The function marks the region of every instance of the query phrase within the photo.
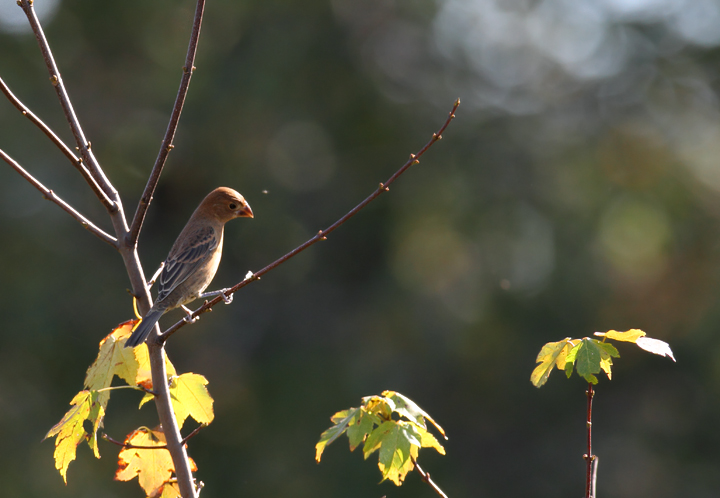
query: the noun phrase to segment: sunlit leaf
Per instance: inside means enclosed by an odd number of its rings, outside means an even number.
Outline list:
[[[148,496],[159,495],[162,487],[169,482],[174,471],[174,466],[168,450],[162,447],[166,445],[165,436],[161,430],[151,430],[144,427],[131,433],[125,441],[125,445],[131,445],[147,447],[160,447],[155,449],[141,448],[123,448],[118,457],[118,469],[115,476],[115,480],[128,481],[137,476],[139,484]],[[193,470],[197,469],[192,461]]]
[[[416,427],[416,430],[420,437],[421,447],[433,448],[437,450],[440,454],[444,455],[446,454],[444,448],[433,435],[424,428],[420,427]]]
[[[214,418],[213,405],[213,399],[209,394],[206,387],[208,381],[204,376],[192,373],[186,373],[177,377],[173,377],[170,387],[170,396],[179,427],[181,428],[189,415],[198,422],[206,425],[211,423]]]
[[[536,387],[540,387],[545,384],[555,365],[557,359],[566,347],[570,347],[568,343],[569,337],[560,341],[548,343],[543,346],[535,361],[540,363],[533,371],[531,375],[531,382]]]
[[[631,329],[624,332],[620,332],[615,330],[611,330],[605,333],[601,332],[595,332],[596,336],[604,337],[610,339],[626,342],[636,342],[638,338],[645,336],[646,334],[645,332],[639,329]]]
[[[438,424],[423,410],[413,401],[398,392],[392,391],[384,391],[382,395],[393,400],[395,407],[394,411],[400,415],[405,417],[419,426],[426,427],[424,420],[428,420],[433,424],[443,437],[447,438],[442,427]]]
[[[352,408],[338,412],[331,417],[331,420],[336,424],[322,433],[320,439],[316,445],[316,461],[320,462],[321,456],[326,446],[333,442],[338,437],[347,430],[349,424],[359,416],[360,408]]]
[[[411,458],[411,445],[416,447],[414,454],[417,455],[417,448],[421,447],[420,436],[414,424],[402,421],[389,420],[385,422],[375,429],[368,437],[363,449],[366,460],[374,451],[379,450],[379,467],[383,476],[383,480],[389,479],[399,486],[407,473],[414,468]]]
[[[100,402],[98,393],[94,391],[80,391],[71,402],[72,407],[56,425],[46,434],[45,439],[56,435],[54,458],[56,467],[67,484],[67,470],[69,465],[76,457],[76,448],[82,441],[87,440],[97,458],[99,458],[96,435],[98,427],[104,415],[104,408]],[[85,421],[89,421],[94,432],[91,436],[85,429]]]
[[[636,340],[636,344],[641,348],[647,351],[657,355],[670,357],[674,361],[676,361],[668,343],[660,340],[646,337],[641,337]]]

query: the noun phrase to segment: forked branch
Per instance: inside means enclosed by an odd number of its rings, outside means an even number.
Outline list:
[[[76,156],[74,152],[41,120],[15,96],[3,80],[0,77],[0,89],[14,106],[46,135],[61,151],[81,174],[96,195],[109,212],[116,209],[114,203],[100,187],[84,165],[82,159]]]
[[[326,240],[327,236],[384,192],[389,191],[389,186],[393,183],[411,166],[418,163],[421,156],[436,142],[442,138],[442,134],[455,116],[455,112],[460,104],[459,98],[455,103],[445,122],[426,144],[416,153],[411,155],[407,162],[390,177],[386,182],[382,183],[364,200],[326,229],[318,232],[315,236],[267,266],[255,273],[249,273],[244,280],[238,283],[227,291],[226,296],[233,294],[243,287],[259,279],[265,274],[306,249],[320,240]],[[210,310],[214,306],[223,300],[221,295],[211,300],[206,302],[191,314],[192,319]],[[165,331],[160,337],[163,342],[183,326],[190,322],[186,320],[180,320]]]

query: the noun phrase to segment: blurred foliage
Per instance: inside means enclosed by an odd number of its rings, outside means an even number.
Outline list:
[[[175,144],[139,242],[146,273],[152,274],[199,200],[214,187],[225,184],[244,193],[257,216],[252,222],[228,226],[224,259],[213,286],[226,287],[278,257],[345,213],[427,140],[459,96],[463,103],[443,140],[389,192],[323,242],[237,294],[234,305],[223,306],[173,337],[168,352],[179,370],[204,374],[215,402],[215,422],[189,443],[206,496],[414,496],[430,492],[411,477],[402,489],[378,481],[375,466],[338,447],[318,466],[312,447],[334,409],[388,388],[407,394],[436,417],[452,435],[444,459],[432,454],[424,464],[450,496],[577,496],[583,485],[584,395],[564,381],[537,390],[527,380],[539,347],[557,337],[590,335],[596,330],[640,328],[672,345],[679,363],[629,351],[595,406],[595,450],[602,460],[597,492],[617,496],[714,496],[719,488],[716,422],[720,416],[720,286],[720,119],[719,86],[720,3],[716,0],[246,0],[209,1],[193,80]],[[5,497],[137,496],[137,487],[111,481],[116,462],[80,451],[64,486],[53,466],[52,444],[39,441],[64,412],[96,354],[97,343],[117,324],[134,316],[121,259],[9,169],[0,165],[1,282],[0,417],[0,473]],[[156,155],[178,85],[194,6],[191,1],[105,2],[35,0],[67,86],[98,157],[131,215]],[[109,226],[102,208],[61,154],[4,99],[0,99],[0,146],[56,192],[102,226]],[[33,36],[17,21],[14,1],[0,2],[0,74],[26,104],[71,143]],[[132,393],[117,393],[109,410],[105,430],[116,439],[139,425],[154,426],[152,408],[137,411]]]

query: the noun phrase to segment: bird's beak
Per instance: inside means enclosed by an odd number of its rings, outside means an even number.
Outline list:
[[[245,217],[254,218],[253,212],[250,206],[246,203],[243,209],[238,210],[237,215],[239,217]]]

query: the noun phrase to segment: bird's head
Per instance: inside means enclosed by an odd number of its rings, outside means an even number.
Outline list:
[[[208,194],[201,204],[198,209],[223,223],[235,218],[246,217],[253,218],[253,212],[249,205],[242,195],[233,189],[225,187],[219,187]]]

